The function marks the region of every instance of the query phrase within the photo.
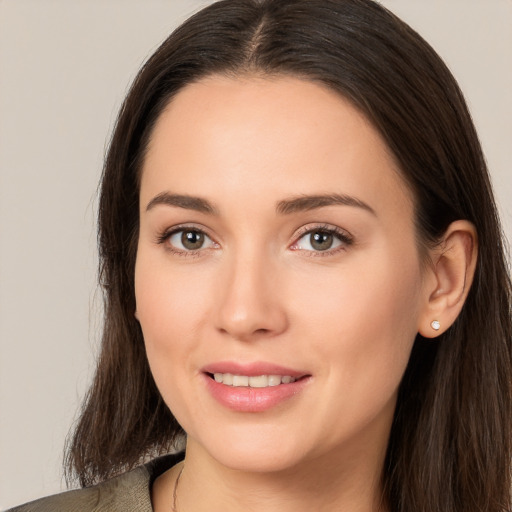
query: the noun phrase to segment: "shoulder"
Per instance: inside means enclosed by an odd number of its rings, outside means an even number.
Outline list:
[[[181,460],[182,455],[169,455],[157,459],[145,465],[94,486],[66,492],[34,501],[11,509],[6,512],[115,512],[119,511],[128,512],[152,512],[151,497],[151,485],[155,478]]]

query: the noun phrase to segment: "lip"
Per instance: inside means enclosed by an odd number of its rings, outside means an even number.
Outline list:
[[[305,372],[266,362],[257,362],[246,364],[225,361],[207,365],[201,370],[206,388],[212,397],[223,406],[233,411],[255,413],[267,411],[284,403],[301,393],[311,380],[311,375]],[[230,373],[236,375],[258,376],[263,375],[273,375],[290,376],[296,378],[296,382],[263,388],[235,387],[216,382],[211,376],[215,373]]]
[[[200,370],[204,373],[208,373],[212,374],[217,373],[230,373],[236,375],[256,376],[265,375],[275,375],[290,376],[298,379],[310,374],[307,372],[298,370],[267,362],[240,363],[229,361],[211,363]]]

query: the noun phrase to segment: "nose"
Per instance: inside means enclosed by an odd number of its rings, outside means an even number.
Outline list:
[[[216,326],[219,331],[241,341],[249,341],[264,338],[272,338],[284,332],[288,326],[288,319],[282,291],[279,287],[279,269],[263,258],[245,254],[238,257],[226,264],[226,270],[219,285],[218,301],[216,307]]]

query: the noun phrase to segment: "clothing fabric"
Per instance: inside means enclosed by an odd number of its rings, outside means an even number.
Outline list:
[[[163,456],[133,470],[94,486],[65,492],[37,500],[11,509],[6,512],[152,512],[151,495],[151,488],[155,479],[183,459],[184,453]]]

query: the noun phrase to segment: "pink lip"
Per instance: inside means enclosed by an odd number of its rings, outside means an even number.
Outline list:
[[[255,362],[246,364],[227,361],[223,361],[210,364],[201,369],[205,373],[230,373],[236,375],[258,376],[263,375],[273,375],[290,376],[295,378],[299,378],[309,374],[306,372],[293,369],[267,362]]]
[[[254,413],[266,411],[283,403],[297,395],[307,386],[311,379],[311,375],[306,373],[270,363],[259,362],[247,364],[242,364],[231,362],[218,362],[204,367],[202,371],[206,388],[215,400],[225,407],[238,412],[250,412]],[[299,379],[292,383],[263,388],[235,387],[216,382],[210,375],[216,373],[230,373],[236,375],[258,376],[263,375],[274,375],[289,376]]]

